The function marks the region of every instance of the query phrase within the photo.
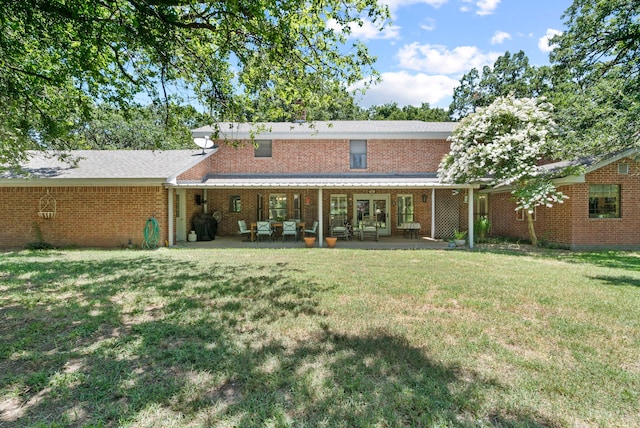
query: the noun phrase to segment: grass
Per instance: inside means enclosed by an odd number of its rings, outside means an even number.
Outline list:
[[[5,427],[186,427],[314,426],[325,427],[640,426],[640,253],[573,253],[549,250],[531,253],[490,250],[460,251],[389,251],[300,249],[268,250],[45,251],[0,254],[0,426]]]

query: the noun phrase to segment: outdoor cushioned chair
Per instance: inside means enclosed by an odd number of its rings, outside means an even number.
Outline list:
[[[304,232],[305,236],[307,234],[317,235],[317,230],[319,223],[318,221],[314,221],[313,225],[311,229],[305,229]]]
[[[377,242],[379,238],[377,223],[374,221],[369,222],[363,222],[360,229],[358,229],[360,240],[364,240],[367,237],[374,238]]]
[[[270,222],[268,221],[260,221],[258,222],[257,223],[257,232],[256,230],[257,241],[259,241],[264,237],[268,237],[272,242],[273,240],[274,232]]]
[[[298,240],[298,236],[297,223],[294,219],[294,221],[285,221],[281,224],[283,224],[282,229],[282,233],[283,243],[287,236],[293,236],[296,242]]]
[[[248,228],[245,220],[239,220],[238,222],[239,230],[238,235],[242,236],[246,235],[246,241],[249,241],[251,236],[251,230]]]
[[[342,218],[336,218],[331,221],[331,225],[330,236],[339,238],[350,239],[351,237],[350,233],[350,229]]]

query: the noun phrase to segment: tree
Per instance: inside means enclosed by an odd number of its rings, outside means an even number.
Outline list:
[[[168,116],[166,106],[150,105],[146,106],[131,107],[125,110],[121,110],[105,106],[101,106],[95,110],[90,121],[83,125],[80,131],[84,138],[79,143],[78,148],[86,148],[103,150],[126,149],[160,149],[164,150],[194,147],[190,130],[208,123],[208,116],[198,112],[192,106],[171,106],[172,113]]]
[[[441,181],[452,183],[466,183],[488,179],[489,185],[507,185],[512,187],[511,194],[516,203],[516,210],[523,209],[527,217],[529,235],[533,245],[538,245],[532,215],[536,206],[550,207],[557,203],[561,203],[566,196],[556,189],[552,183],[550,174],[538,164],[540,160],[553,154],[557,150],[555,141],[549,138],[555,127],[552,117],[553,106],[547,102],[532,98],[518,98],[508,96],[498,98],[487,107],[479,109],[462,120],[449,138],[451,142],[451,150],[439,166],[438,175]]]
[[[366,78],[376,79],[377,75],[372,68],[374,59],[360,41],[347,46],[347,39],[353,25],[362,25],[365,18],[381,29],[389,13],[374,0],[327,0],[319,3],[302,0],[238,0],[234,1],[164,0],[109,0],[99,1],[25,0],[0,2],[0,122],[0,137],[3,141],[0,158],[3,164],[17,162],[28,148],[57,149],[76,145],[74,130],[90,117],[93,106],[102,104],[125,107],[142,94],[152,103],[181,102],[187,97],[196,99],[212,116],[212,120],[233,120],[242,113],[246,99],[266,91],[276,92],[278,99],[288,105],[322,92],[326,81],[342,82],[346,87]]]
[[[562,115],[561,121],[569,124],[564,133],[567,139],[576,145],[581,154],[601,155],[638,144],[638,131],[640,123],[640,69],[637,64],[640,53],[640,3],[633,0],[574,0],[563,16],[568,30],[550,41],[556,46],[550,56],[560,81],[553,100]]]
[[[481,74],[475,67],[461,78],[460,83],[454,90],[453,99],[449,109],[449,115],[455,119],[460,119],[471,113],[475,112],[477,108],[489,106],[497,97],[512,95],[519,98],[530,97],[536,97],[547,94],[551,88],[550,71],[548,67],[537,68],[530,65],[528,58],[522,50],[513,55],[509,52],[498,58],[492,67],[484,66]]]
[[[433,108],[427,103],[422,103],[420,107],[409,105],[404,106],[401,108],[394,102],[381,105],[371,106],[366,112],[366,117],[370,120],[418,120],[430,122],[437,122],[450,121],[449,116],[446,111],[440,108]]]

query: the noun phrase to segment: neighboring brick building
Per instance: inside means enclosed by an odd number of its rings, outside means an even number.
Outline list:
[[[421,236],[449,239],[455,230],[469,230],[469,238],[473,237],[472,223],[480,215],[489,215],[493,235],[527,238],[526,222],[518,220],[508,193],[478,191],[479,184],[453,185],[440,183],[436,176],[439,162],[449,150],[448,137],[456,124],[413,121],[337,121],[311,123],[271,123],[259,128],[259,134],[247,124],[220,124],[218,132],[208,127],[193,130],[194,137],[216,136],[217,146],[202,153],[200,149],[172,151],[81,151],[70,153],[79,158],[75,167],[36,153],[25,167],[30,176],[5,173],[0,176],[0,216],[4,226],[0,230],[0,248],[20,248],[40,238],[56,246],[117,247],[142,244],[146,223],[151,218],[156,218],[160,232],[159,245],[169,245],[186,240],[195,217],[205,212],[217,218],[217,235],[234,236],[238,231],[238,221],[299,219],[310,225],[318,219],[320,237],[327,234],[332,218],[343,218],[357,228],[362,219],[371,219],[378,225],[380,237],[403,234],[407,223],[419,223]],[[638,163],[629,156],[590,166],[584,177],[570,177],[558,183],[570,199],[550,209],[537,209],[536,218],[537,235],[543,240],[574,248],[618,247],[635,249],[640,243]],[[619,185],[618,201],[612,200],[616,188],[604,185]],[[619,165],[627,165],[628,174],[618,174]]]

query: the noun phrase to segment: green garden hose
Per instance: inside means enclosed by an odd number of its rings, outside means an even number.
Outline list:
[[[158,241],[160,236],[159,225],[157,221],[154,217],[150,217],[147,221],[145,225],[144,231],[144,235],[143,248],[148,249],[153,249],[157,248]]]

